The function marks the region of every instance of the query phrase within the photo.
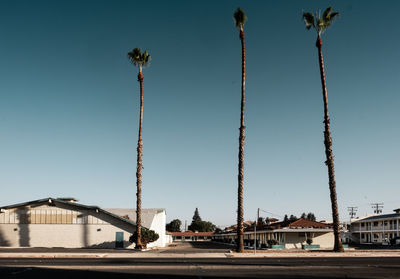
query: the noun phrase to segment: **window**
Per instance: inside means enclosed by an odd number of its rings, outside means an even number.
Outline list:
[[[374,227],[378,226],[378,223],[380,222],[374,222],[373,225]]]
[[[365,239],[365,234],[363,232],[361,235],[362,240],[363,239]]]
[[[365,223],[361,223],[361,227],[364,227],[365,225]]]

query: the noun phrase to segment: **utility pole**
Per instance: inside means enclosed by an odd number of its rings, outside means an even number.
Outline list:
[[[185,220],[185,231],[187,231],[187,220]]]
[[[357,209],[359,207],[350,207],[346,208],[348,209],[350,217],[350,222],[352,217],[353,219],[356,215]]]
[[[349,212],[350,220],[348,229],[349,231],[351,230],[352,218],[354,218],[356,216],[357,208],[358,207],[349,207],[347,208]]]
[[[382,211],[384,203],[373,203],[371,204],[373,209],[374,209],[374,214],[375,212],[377,214],[382,213]]]
[[[260,223],[259,222],[260,214],[260,208],[258,208],[257,213],[257,220],[256,224]]]

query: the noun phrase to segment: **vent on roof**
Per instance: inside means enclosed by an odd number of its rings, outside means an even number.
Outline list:
[[[60,197],[56,199],[60,200],[70,202],[76,203],[78,200],[72,197]]]

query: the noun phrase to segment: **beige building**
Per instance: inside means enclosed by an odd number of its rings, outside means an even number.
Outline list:
[[[332,225],[318,222],[311,221],[306,219],[301,218],[294,221],[287,221],[277,222],[267,225],[257,226],[255,231],[253,227],[248,227],[244,233],[244,243],[248,246],[253,246],[255,236],[256,238],[258,247],[271,247],[270,243],[275,243],[282,248],[289,249],[302,249],[307,243],[307,239],[312,239],[312,244],[315,248],[332,249],[334,245],[334,238]],[[215,234],[213,238],[218,241],[234,243],[237,236],[235,231],[230,232],[224,232],[219,234]]]
[[[7,247],[55,247],[78,248],[134,248],[134,244],[129,242],[129,238],[136,229],[136,217],[135,210],[123,209],[102,209],[96,206],[90,206],[76,203],[75,199],[53,198],[48,198],[29,202],[0,207],[0,246]],[[143,209],[142,226],[153,230],[160,235],[157,241],[148,245],[148,247],[163,247],[166,243],[165,224],[166,218],[164,209]]]
[[[388,214],[383,214],[375,215],[353,219],[350,226],[351,240],[357,243],[366,244],[368,243],[373,244],[377,244],[388,243],[391,239],[395,239],[396,237],[400,237],[400,209],[395,209],[394,212],[396,213]]]

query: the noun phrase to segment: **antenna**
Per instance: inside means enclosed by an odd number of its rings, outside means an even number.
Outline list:
[[[383,213],[382,212],[382,211],[384,203],[372,203],[371,205],[374,210],[374,213],[377,214]]]

